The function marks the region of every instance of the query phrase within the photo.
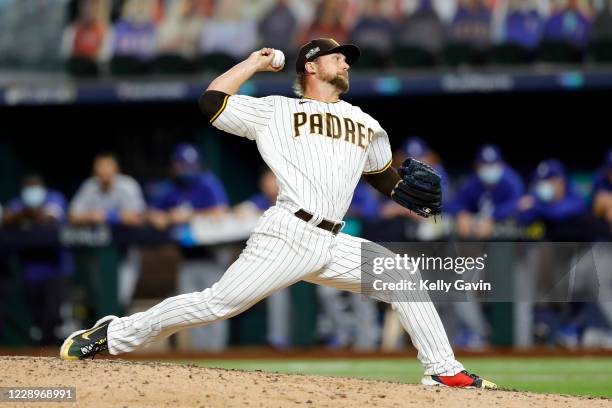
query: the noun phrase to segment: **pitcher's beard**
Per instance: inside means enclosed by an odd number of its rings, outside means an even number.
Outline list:
[[[345,93],[348,91],[349,87],[349,82],[348,77],[344,77],[340,75],[336,75],[335,77],[330,80],[328,80],[328,82],[337,88],[340,92],[341,93]]]

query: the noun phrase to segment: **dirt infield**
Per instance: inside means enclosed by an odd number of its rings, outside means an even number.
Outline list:
[[[476,407],[485,406],[508,407],[612,407],[612,400],[508,391],[455,390],[379,381],[326,377],[276,374],[261,372],[247,372],[158,363],[127,362],[120,360],[102,360],[66,362],[50,357],[0,357],[0,385],[4,387],[76,387],[77,403],[12,404],[0,403],[0,407],[66,406],[71,407],[207,407],[367,407]]]

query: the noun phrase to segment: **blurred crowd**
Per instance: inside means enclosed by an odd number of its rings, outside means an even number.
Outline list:
[[[491,63],[498,64],[521,64],[536,60],[549,62],[612,61],[612,1],[607,0],[237,0],[4,0],[0,2],[0,65],[39,68],[65,65],[74,75],[95,75],[109,67],[112,74],[179,73],[209,70],[223,70],[258,47],[265,46],[283,50],[290,58],[302,44],[315,37],[332,37],[341,42],[352,42],[362,47],[363,55],[356,69],[375,69],[389,67],[427,67],[439,64],[455,65]]]
[[[505,159],[499,146],[484,144],[475,153],[472,173],[450,179],[440,156],[420,137],[410,137],[394,153],[394,164],[398,165],[409,156],[430,164],[443,176],[444,214],[441,220],[424,220],[379,194],[362,181],[357,187],[346,220],[344,232],[377,241],[425,241],[447,239],[470,241],[523,240],[609,242],[612,229],[612,148],[608,151],[585,185],[579,189],[564,164],[556,159],[544,159],[526,180]],[[43,175],[31,174],[22,179],[21,194],[4,205],[1,229],[56,228],[61,225],[84,226],[122,226],[171,231],[180,244],[180,264],[175,292],[186,293],[200,291],[217,281],[237,254],[220,247],[198,245],[180,236],[181,228],[198,219],[220,219],[234,217],[244,220],[257,218],[277,200],[278,188],[274,174],[267,169],[260,171],[259,193],[242,202],[230,205],[223,183],[205,164],[197,147],[186,142],[176,146],[170,157],[171,165],[167,179],[147,184],[144,189],[134,178],[121,172],[118,158],[111,153],[100,153],[93,160],[92,175],[84,181],[71,200],[45,183]],[[586,304],[567,303],[548,305],[515,302],[515,345],[528,347],[538,343],[612,348],[612,301]],[[56,343],[63,336],[58,328],[66,316],[61,312],[74,268],[70,250],[63,247],[40,247],[15,250],[9,254],[17,257],[25,282],[28,302],[38,334],[33,337],[42,344]],[[393,315],[373,301],[354,294],[343,294],[333,289],[321,287],[316,290],[320,313],[318,328],[323,344],[329,347],[353,347],[361,350],[378,348],[382,343],[393,349],[403,340],[382,333],[393,332]],[[475,299],[451,305],[452,337],[456,346],[476,348],[487,347],[491,333],[486,311]],[[268,299],[267,341],[275,348],[291,347],[291,302],[289,290],[282,290]],[[142,269],[139,247],[127,247],[122,251],[117,287],[119,301],[126,311],[130,309]],[[229,339],[228,322],[219,322],[212,325],[190,330],[189,343],[191,348],[218,351],[225,349]],[[519,268],[516,290],[524,291],[536,288],[539,262],[545,254],[538,253]],[[611,254],[605,247],[602,259],[609,259],[599,270],[600,293],[612,293]]]

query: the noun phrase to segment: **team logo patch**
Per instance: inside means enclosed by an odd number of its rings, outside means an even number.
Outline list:
[[[310,50],[306,53],[306,59],[308,59],[312,57],[314,55],[320,51],[320,47],[316,47]]]

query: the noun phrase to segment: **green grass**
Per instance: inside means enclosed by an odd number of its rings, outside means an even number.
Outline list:
[[[509,358],[465,358],[461,360],[469,370],[495,382],[502,387],[526,391],[607,397],[612,399],[612,358]],[[207,367],[247,370],[259,370],[284,373],[295,373],[309,375],[340,376],[395,381],[409,383],[419,383],[422,372],[420,364],[415,359],[347,360],[305,360],[279,359],[277,360],[211,360],[181,361],[181,363],[194,363]]]

